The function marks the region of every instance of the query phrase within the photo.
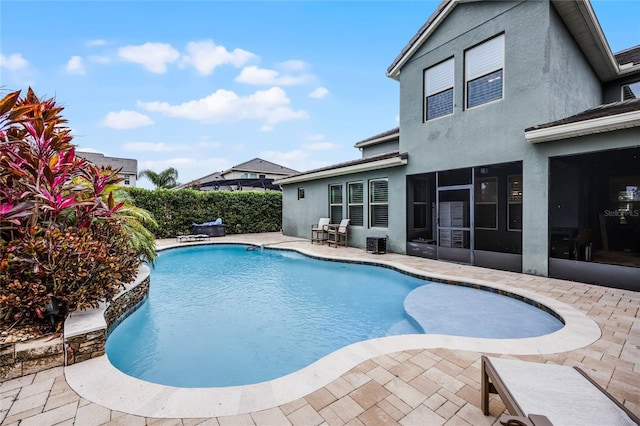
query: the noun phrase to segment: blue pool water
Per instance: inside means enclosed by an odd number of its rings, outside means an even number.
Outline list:
[[[300,369],[328,354],[351,343],[388,335],[422,333],[423,329],[407,316],[403,304],[407,295],[422,285],[437,289],[437,293],[458,287],[428,282],[382,267],[316,260],[291,251],[262,249],[248,252],[246,246],[210,245],[162,251],[152,272],[149,296],[142,306],[111,331],[106,346],[106,353],[111,363],[126,374],[155,383],[183,387],[206,387],[250,384],[277,378]],[[563,325],[549,314],[513,299],[482,291],[465,288],[466,309],[477,304],[467,302],[482,295],[482,304],[490,304],[493,310],[508,309],[514,313],[508,322],[512,326],[505,337],[527,337],[545,334],[559,329]],[[477,329],[471,335],[486,337],[492,321],[483,314],[471,315],[471,324],[459,324],[455,309],[447,298],[447,306],[432,311],[441,318],[428,326],[428,333],[467,335],[469,329]],[[483,317],[485,322],[477,326]]]

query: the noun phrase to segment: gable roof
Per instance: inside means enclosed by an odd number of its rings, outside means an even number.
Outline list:
[[[137,175],[137,159],[131,159],[115,157],[108,157],[100,153],[86,152],[76,151],[76,156],[82,158],[83,158],[97,166],[110,166],[114,169],[121,169],[120,174],[132,174]]]
[[[619,52],[614,55],[616,59],[622,68],[629,65],[626,64],[631,64],[631,66],[640,65],[640,45],[638,45],[633,47]]]
[[[386,142],[391,141],[395,139],[399,139],[399,126],[390,130],[386,131],[365,139],[358,142],[354,145],[357,148],[361,148]]]
[[[618,59],[612,53],[589,0],[550,0],[568,29],[571,33],[594,70],[602,81],[609,81],[622,75],[640,70],[640,64],[634,61],[634,65],[630,67],[621,67]],[[444,0],[394,60],[387,70],[387,76],[398,80],[402,68],[458,4],[473,1],[486,1],[484,0]]]
[[[274,174],[289,175],[299,173],[298,171],[264,160],[260,158],[256,158],[234,166],[222,172],[222,175],[232,171],[236,171],[261,172]]]
[[[320,179],[367,171],[372,170],[376,170],[408,164],[408,154],[397,151],[358,159],[308,171],[304,172],[274,181],[274,184],[283,185]]]
[[[599,133],[635,127],[640,127],[640,98],[630,100],[601,105],[563,119],[535,126],[525,129],[525,137],[529,142],[536,143],[563,139],[590,134]]]

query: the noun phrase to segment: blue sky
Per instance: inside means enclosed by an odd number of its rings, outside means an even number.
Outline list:
[[[79,149],[138,160],[138,168],[159,171],[172,166],[178,170],[181,183],[259,157],[302,171],[355,159],[360,155],[353,143],[398,126],[399,83],[384,76],[388,66],[438,5],[439,1],[262,1],[258,2],[240,1],[51,1],[45,2],[1,0],[0,15],[0,86],[3,93],[32,86],[38,95],[55,97],[63,107]],[[614,53],[640,43],[640,0],[596,0],[591,1]],[[152,187],[143,179],[138,186]]]

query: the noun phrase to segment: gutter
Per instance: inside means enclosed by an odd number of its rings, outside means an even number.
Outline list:
[[[408,154],[404,153],[394,157],[381,160],[346,166],[338,168],[319,171],[274,181],[273,184],[281,186],[296,183],[334,177],[357,173],[400,166],[408,164]]]
[[[525,131],[525,138],[528,142],[535,143],[545,142],[575,137],[592,134],[612,131],[636,127],[640,127],[640,111],[633,111],[626,113],[610,116],[596,118],[594,119],[554,126],[546,128]]]

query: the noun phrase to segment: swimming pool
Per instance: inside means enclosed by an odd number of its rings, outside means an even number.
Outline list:
[[[432,283],[382,267],[316,260],[294,252],[270,249],[247,251],[245,246],[209,245],[162,251],[152,275],[152,283],[148,298],[142,306],[113,330],[107,341],[106,352],[111,363],[126,374],[151,382],[182,387],[230,386],[262,382],[296,371],[340,348],[355,342],[389,335],[421,333],[421,328],[407,316],[403,305],[408,294],[424,286],[451,288],[456,286]],[[515,304],[517,310],[541,319],[532,321],[533,329],[521,329],[519,337],[542,335],[559,329],[563,325],[546,312],[532,308],[523,309],[523,302],[478,290],[464,289],[493,296],[495,303]],[[456,323],[450,307],[448,320],[442,324]],[[442,330],[433,328],[426,332],[445,334]],[[502,305],[491,305],[500,311]]]

